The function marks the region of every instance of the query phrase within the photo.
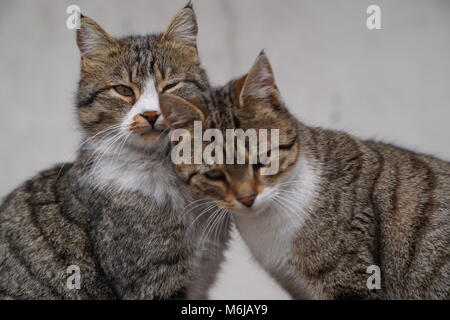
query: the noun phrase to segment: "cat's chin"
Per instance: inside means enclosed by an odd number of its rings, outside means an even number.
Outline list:
[[[152,129],[141,133],[131,135],[128,141],[129,145],[133,147],[145,150],[150,150],[155,148],[161,146],[161,144],[165,139],[167,135],[165,129],[157,130]]]
[[[264,211],[264,207],[262,206],[257,206],[247,207],[238,203],[232,208],[227,208],[229,211],[237,215],[246,216],[258,216],[262,212]]]

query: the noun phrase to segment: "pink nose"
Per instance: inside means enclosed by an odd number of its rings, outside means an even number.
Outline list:
[[[157,119],[160,115],[160,113],[156,111],[149,111],[151,112],[146,112],[141,114],[141,116],[147,120],[152,126],[156,123]]]
[[[253,204],[256,198],[256,194],[252,193],[252,194],[237,198],[238,201],[247,207],[251,207]]]

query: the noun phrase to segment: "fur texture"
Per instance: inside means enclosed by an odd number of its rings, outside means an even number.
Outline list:
[[[450,299],[450,163],[438,159],[379,142],[361,140],[342,132],[309,127],[297,121],[288,111],[281,98],[267,57],[262,52],[247,75],[189,100],[163,95],[161,99],[161,109],[172,129],[181,128],[192,130],[192,120],[202,121],[204,130],[216,127],[224,133],[229,128],[280,129],[279,156],[280,167],[276,175],[261,176],[262,163],[237,165],[177,164],[177,173],[199,197],[214,199],[220,207],[233,216],[237,227],[257,261],[295,298],[340,299]],[[369,289],[367,268],[373,265],[380,267],[381,289]]]
[[[120,38],[113,38],[90,18],[82,17],[81,28],[76,34],[81,56],[81,75],[77,98],[77,113],[84,138],[75,162],[60,165],[40,173],[7,196],[0,209],[0,298],[27,299],[146,299],[205,298],[222,256],[221,250],[211,250],[211,243],[192,221],[202,212],[210,212],[201,204],[189,212],[195,199],[179,182],[169,158],[169,146],[159,109],[158,94],[168,92],[185,97],[209,87],[207,77],[200,65],[196,45],[197,26],[193,9],[189,5],[178,13],[164,33]],[[65,272],[70,265],[77,265],[81,272],[81,289],[69,289],[66,284],[69,275]],[[210,272],[207,277],[198,280],[198,275]],[[210,265],[199,265],[205,261],[211,261]]]

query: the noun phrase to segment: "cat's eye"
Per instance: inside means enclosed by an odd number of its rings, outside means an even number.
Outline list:
[[[268,150],[266,154],[262,153],[264,154],[257,155],[256,163],[252,165],[255,172],[269,163],[271,155],[271,150]],[[266,163],[262,163],[262,158],[267,160],[263,161]]]
[[[263,168],[263,164],[259,162],[255,163],[257,164],[253,164],[253,167],[254,171],[258,171],[262,166]]]
[[[257,161],[254,165],[253,163],[253,167],[254,171],[258,171],[262,166],[263,168],[263,165],[260,160],[260,158],[258,155],[257,160]]]
[[[273,108],[276,112],[277,111],[281,110],[281,105],[277,104],[278,105],[274,105]]]
[[[220,170],[211,170],[207,172],[206,171],[205,176],[208,178],[214,180],[225,180],[225,174]]]
[[[162,91],[164,92],[171,89],[175,87],[180,83],[178,82],[174,82],[176,83],[172,83],[165,86]]]
[[[122,85],[118,85],[114,87],[115,91],[121,95],[127,97],[134,97],[134,91],[129,87]]]

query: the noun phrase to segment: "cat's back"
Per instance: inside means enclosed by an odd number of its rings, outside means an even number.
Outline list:
[[[422,203],[415,209],[423,209],[421,213],[440,211],[437,209],[443,209],[449,216],[450,204],[450,162],[438,158],[431,155],[415,152],[393,145],[380,142],[368,141],[363,141],[364,145],[370,150],[371,156],[378,165],[376,185],[380,191],[392,191],[394,209],[402,209],[409,199],[411,203],[418,202]],[[404,197],[408,197],[408,199],[401,199]]]
[[[69,290],[66,283],[69,276],[66,272],[70,266],[75,264],[84,270],[88,283],[92,281],[89,275],[94,264],[88,254],[90,250],[85,221],[83,221],[83,208],[75,197],[72,187],[71,178],[69,174],[73,164],[62,164],[41,172],[18,187],[5,198],[0,208],[0,298],[26,299],[33,298],[50,299],[75,298],[90,298],[83,290]]]
[[[376,297],[395,299],[441,299],[450,298],[450,163],[432,156],[419,153],[385,143],[359,139],[347,133],[332,130],[312,129],[310,136],[311,146],[315,161],[321,162],[320,191],[321,197],[315,205],[315,215],[320,217],[311,229],[304,229],[301,239],[314,239],[306,245],[298,246],[303,258],[321,250],[315,243],[313,233],[321,221],[327,221],[321,228],[322,237],[336,253],[336,257],[342,257],[338,270],[343,275],[336,278],[339,285],[349,289],[333,291],[329,283],[336,283],[333,277],[324,278],[324,286],[330,290],[332,297],[349,296]],[[365,273],[370,265],[377,265],[381,271],[381,290],[367,291]],[[324,254],[311,265],[326,265],[329,257]],[[328,226],[335,224],[342,232],[334,234]],[[352,274],[350,283],[347,277],[353,270],[359,270]],[[346,243],[342,246],[334,246],[335,243]]]
[[[378,217],[380,224],[381,243],[383,250],[380,261],[386,261],[385,274],[385,285],[397,284],[389,289],[393,297],[414,298],[450,298],[450,163],[432,156],[418,153],[387,144],[370,141],[364,143],[375,156],[379,167],[376,180],[373,187],[374,211]],[[403,287],[398,287],[398,282],[403,283]]]

